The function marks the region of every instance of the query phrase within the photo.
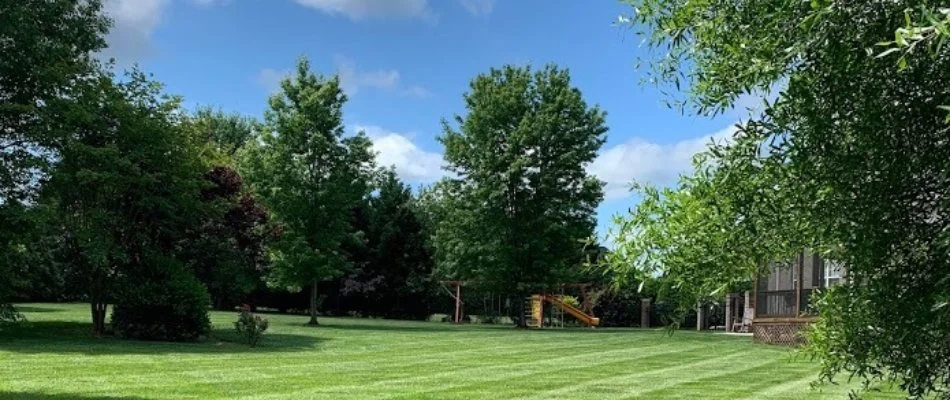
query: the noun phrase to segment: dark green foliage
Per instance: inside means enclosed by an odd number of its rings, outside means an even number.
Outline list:
[[[7,243],[10,247],[0,255],[0,270],[10,271],[9,279],[5,280],[9,290],[7,298],[17,301],[54,301],[77,300],[81,291],[70,287],[69,282],[71,278],[63,256],[63,227],[56,222],[56,209],[48,204],[33,204],[29,206],[14,202],[6,207],[0,207],[0,220],[16,228],[0,234],[0,243]]]
[[[476,77],[464,97],[468,115],[456,117],[457,129],[446,122],[440,140],[445,146],[448,169],[458,175],[436,187],[430,197],[442,203],[437,209],[436,245],[440,268],[444,276],[476,281],[499,292],[524,294],[562,281],[570,267],[581,263],[584,239],[593,235],[594,209],[602,198],[602,183],[586,173],[585,166],[592,161],[605,138],[604,112],[585,103],[579,90],[571,86],[568,71],[551,66],[538,70],[507,66]]]
[[[22,315],[10,304],[0,304],[0,325],[7,323],[17,322],[22,319]]]
[[[90,54],[105,47],[104,37],[109,23],[100,13],[102,1],[56,0],[23,0],[0,3],[0,49],[0,204],[32,198],[47,170],[58,141],[64,133],[59,123],[62,116],[51,105],[71,96],[75,89],[75,79],[96,70]]]
[[[193,341],[209,333],[211,327],[208,315],[209,299],[205,286],[197,279],[177,260],[159,257],[148,261],[134,270],[133,273],[121,279],[111,319],[112,327],[117,336],[130,339],[168,341]]]
[[[104,75],[92,80],[72,108],[67,123],[74,128],[61,147],[60,160],[44,189],[44,199],[57,208],[57,224],[63,225],[64,249],[75,285],[84,289],[93,307],[94,326],[98,334],[104,329],[105,306],[116,287],[116,280],[154,256],[179,257],[181,243],[213,209],[201,201],[201,190],[208,184],[202,175],[208,168],[200,156],[198,143],[180,121],[179,99],[165,97],[160,94],[160,85],[145,78],[141,73],[133,72],[125,83],[114,83],[112,77]]]
[[[14,295],[25,283],[29,279],[22,275],[22,266],[30,257],[27,235],[18,234],[12,229],[6,229],[18,226],[26,230],[32,225],[27,217],[26,207],[19,203],[13,203],[5,205],[0,205],[0,247],[0,287],[0,323],[7,322],[16,322],[18,315],[13,306],[9,303]]]
[[[634,327],[639,326],[641,317],[640,313],[641,299],[643,295],[632,290],[628,290],[615,293],[605,293],[597,297],[594,308],[594,314],[601,319],[601,326],[608,327]]]
[[[209,184],[201,191],[201,198],[214,212],[207,214],[197,229],[191,232],[183,249],[183,258],[188,260],[199,279],[207,285],[215,309],[230,309],[242,303],[246,295],[263,284],[265,248],[266,242],[272,237],[273,229],[269,224],[269,213],[251,194],[244,192],[243,179],[230,167],[216,167],[204,175]]]
[[[55,0],[24,0],[0,2],[0,63],[0,254],[0,306],[7,310],[13,309],[4,303],[11,297],[16,283],[18,292],[27,276],[22,275],[23,262],[32,257],[26,245],[28,241],[22,234],[34,226],[21,214],[31,212],[15,203],[33,201],[41,183],[47,174],[59,140],[68,131],[61,129],[61,107],[53,107],[74,94],[76,79],[96,69],[89,54],[105,47],[104,35],[109,23],[100,13],[101,1]]]
[[[370,197],[366,205],[354,210],[354,227],[363,227],[357,236],[357,244],[350,253],[350,259],[353,264],[353,272],[343,278],[341,290],[350,310],[358,310],[364,314],[397,318],[425,318],[430,310],[426,303],[435,288],[431,278],[433,263],[426,244],[425,232],[416,214],[410,189],[397,178],[393,170],[383,172],[376,194]]]

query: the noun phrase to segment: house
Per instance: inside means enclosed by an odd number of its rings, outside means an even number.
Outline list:
[[[838,284],[843,278],[846,270],[841,263],[824,259],[809,251],[801,251],[794,259],[782,262],[772,262],[767,273],[757,277],[754,287],[754,292],[750,299],[751,307],[754,311],[751,328],[755,342],[772,344],[799,345],[805,342],[800,330],[815,320],[815,311],[811,308],[809,299],[813,292]]]

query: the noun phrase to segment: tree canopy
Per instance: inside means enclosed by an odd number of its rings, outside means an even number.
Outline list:
[[[822,380],[833,380],[840,371],[852,372],[869,384],[878,380],[895,380],[913,397],[935,394],[946,399],[950,376],[947,308],[950,250],[948,195],[948,127],[945,105],[950,103],[950,49],[939,44],[946,26],[935,1],[911,1],[724,1],[683,2],[674,0],[630,1],[636,11],[629,20],[645,34],[655,57],[651,61],[653,76],[660,85],[686,85],[685,109],[706,113],[724,111],[741,96],[778,89],[778,98],[767,102],[764,112],[745,122],[732,145],[712,151],[717,203],[735,210],[726,229],[760,237],[766,259],[781,259],[787,249],[773,244],[807,246],[848,265],[848,283],[815,300],[821,317],[810,333],[812,353],[823,363]],[[722,266],[727,273],[713,278],[721,285],[754,271]],[[710,281],[682,279],[685,290],[708,291]],[[935,27],[927,32],[900,33],[909,26]],[[698,273],[702,263],[680,273]],[[753,254],[751,247],[737,250]],[[911,46],[918,39],[927,44]]]
[[[446,121],[440,141],[444,144],[448,170],[457,176],[442,183],[436,188],[449,203],[440,209],[445,213],[437,229],[437,247],[444,275],[463,279],[477,280],[500,291],[511,293],[543,288],[558,282],[568,267],[577,265],[581,261],[584,240],[593,235],[594,210],[602,198],[602,183],[587,173],[584,167],[594,159],[607,131],[602,110],[586,105],[580,91],[571,85],[569,73],[552,65],[534,72],[530,67],[506,66],[475,77],[464,97],[467,115],[455,117],[456,127]]]
[[[295,76],[282,80],[280,92],[270,98],[265,130],[259,140],[247,149],[245,169],[254,189],[271,210],[280,226],[280,236],[271,249],[275,268],[271,277],[279,285],[298,288],[311,286],[311,324],[317,324],[317,286],[319,282],[341,276],[348,262],[340,247],[352,230],[349,218],[351,208],[368,193],[370,179],[376,167],[370,141],[363,133],[346,137],[342,117],[346,98],[336,77],[328,79],[312,72],[306,58],[298,62]]]
[[[92,304],[96,333],[104,330],[105,304],[114,297],[116,280],[131,276],[142,277],[158,258],[175,258],[179,256],[180,242],[208,210],[200,201],[200,193],[205,184],[202,173],[209,169],[199,154],[200,144],[186,129],[181,129],[179,99],[161,97],[159,84],[148,80],[140,72],[132,72],[127,82],[117,83],[108,75],[101,76],[78,100],[68,123],[75,131],[63,140],[58,161],[44,190],[46,199],[58,210],[57,219],[63,226],[66,251]]]

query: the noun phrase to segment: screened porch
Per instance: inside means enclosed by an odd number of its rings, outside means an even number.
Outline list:
[[[817,255],[807,251],[802,251],[794,259],[781,262],[772,262],[769,269],[769,273],[760,275],[756,281],[755,290],[755,318],[807,317],[814,314],[809,301],[811,295],[814,291],[837,284],[841,280],[845,270],[840,264],[833,261],[823,259]]]

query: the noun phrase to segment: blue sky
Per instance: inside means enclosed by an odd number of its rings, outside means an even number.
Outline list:
[[[732,112],[715,119],[683,115],[664,106],[658,89],[640,85],[644,73],[635,69],[640,40],[633,32],[614,25],[620,15],[630,13],[630,8],[614,0],[543,1],[527,0],[106,0],[106,9],[116,22],[105,53],[123,65],[137,64],[166,84],[168,92],[185,96],[187,106],[206,105],[254,116],[262,115],[268,95],[301,55],[310,58],[313,68],[325,74],[339,73],[350,100],[344,111],[348,130],[364,129],[373,140],[381,163],[395,165],[402,178],[416,187],[441,177],[440,120],[464,112],[461,95],[474,75],[505,64],[556,64],[570,69],[574,85],[579,87],[589,105],[598,105],[608,113],[609,139],[588,171],[607,182],[607,198],[599,209],[599,232],[604,233],[612,215],[634,206],[638,200],[625,190],[631,179],[667,186],[689,168],[690,156],[704,147],[712,137],[725,138],[740,115]]]

